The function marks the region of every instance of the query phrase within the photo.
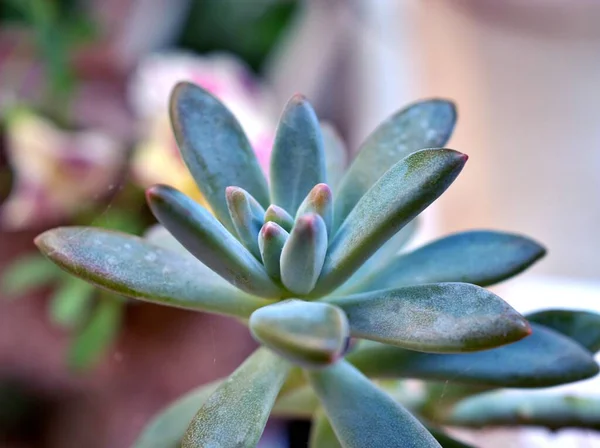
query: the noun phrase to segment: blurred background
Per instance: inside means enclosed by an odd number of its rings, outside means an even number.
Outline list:
[[[246,131],[265,171],[279,113],[290,95],[298,91],[308,96],[321,119],[334,123],[348,144],[349,160],[374,126],[409,102],[430,96],[455,100],[460,118],[450,146],[471,156],[465,170],[446,194],[427,210],[414,246],[454,231],[481,227],[527,234],[548,246],[549,255],[527,273],[495,289],[520,312],[553,306],[600,311],[600,239],[596,234],[600,216],[600,131],[596,109],[600,101],[600,3],[590,0],[149,0],[0,0],[0,448],[127,448],[151,416],[181,394],[198,385],[231,372],[255,347],[245,328],[228,319],[136,303],[104,293],[61,273],[37,254],[31,239],[45,229],[63,224],[94,225],[142,234],[154,221],[144,202],[143,189],[157,182],[169,183],[193,196],[199,193],[178,157],[168,120],[167,103],[170,90],[177,81],[190,80],[210,90],[231,108]],[[530,431],[463,433],[464,438],[485,446],[544,446],[577,447],[600,446],[600,440],[589,433]],[[264,438],[263,447],[306,446],[304,425],[272,422]],[[581,394],[600,393],[600,384],[594,380],[568,387]]]

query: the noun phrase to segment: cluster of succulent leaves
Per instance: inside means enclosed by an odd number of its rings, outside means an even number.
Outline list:
[[[450,101],[432,100],[416,103],[390,117],[368,137],[351,166],[344,172],[344,147],[330,127],[321,124],[306,99],[295,95],[285,108],[276,134],[268,184],[236,119],[216,98],[197,86],[183,82],[174,89],[171,102],[171,119],[180,151],[210,207],[210,211],[169,186],[159,185],[147,190],[148,203],[162,227],[155,228],[144,238],[94,228],[62,227],[44,233],[35,240],[42,252],[65,270],[89,282],[122,295],[157,303],[232,316],[245,323],[261,346],[229,377],[191,392],[158,416],[141,434],[136,447],[211,447],[256,446],[270,415],[314,418],[311,447],[413,447],[464,446],[435,427],[438,423],[478,424],[474,419],[496,410],[496,417],[510,423],[511,405],[519,424],[530,420],[543,424],[548,413],[545,402],[519,394],[533,414],[519,415],[521,403],[493,397],[496,388],[543,388],[591,377],[599,371],[592,355],[599,343],[598,317],[590,314],[550,311],[530,317],[530,322],[497,296],[483,288],[519,273],[545,254],[542,246],[523,236],[495,231],[474,231],[455,234],[412,251],[400,250],[414,229],[415,217],[447,189],[466,163],[466,155],[443,148],[453,129],[457,115]],[[580,423],[588,416],[579,402],[566,400],[561,410]],[[437,406],[432,398],[439,397],[439,381],[447,390],[447,407]],[[418,391],[408,382],[397,379],[423,379]]]

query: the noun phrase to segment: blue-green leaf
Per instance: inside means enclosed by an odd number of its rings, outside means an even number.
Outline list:
[[[464,282],[487,286],[511,277],[526,269],[545,254],[545,249],[533,240],[519,235],[492,231],[467,231],[442,238],[412,252],[400,255],[390,261],[384,268],[365,279],[356,290],[365,291],[418,284],[442,282]]]
[[[261,259],[260,251],[258,245],[258,234],[264,222],[264,217],[265,211],[262,207],[251,195],[241,188],[229,186],[226,190],[226,198],[231,218],[239,239],[250,252],[259,260]]]
[[[318,400],[312,389],[308,386],[304,386],[288,392],[284,393],[283,389],[276,401],[271,414],[274,417],[289,419],[310,419],[318,408],[319,404]]]
[[[389,168],[410,154],[418,150],[426,148],[438,148],[445,145],[453,131],[456,120],[456,110],[454,104],[445,100],[434,99],[415,103],[398,112],[381,124],[367,139],[362,145],[357,156],[341,181],[336,193],[335,210],[335,230],[339,227],[362,197],[378,180]]]
[[[309,102],[301,95],[295,95],[290,99],[284,110],[278,127],[271,157],[271,167],[270,171],[271,183],[272,202],[282,207],[291,215],[295,215],[298,208],[302,201],[316,184],[326,182],[324,145],[318,120]]]
[[[269,277],[261,263],[205,209],[190,198],[171,187],[163,185],[156,185],[147,191],[148,202],[155,216],[179,241],[187,249],[197,258],[212,270],[236,287],[251,294],[263,297],[276,298],[281,297],[281,290]]]
[[[264,208],[270,204],[267,184],[252,148],[240,125],[234,116],[218,99],[202,88],[187,82],[181,82],[174,88],[170,103],[170,115],[175,137],[184,160],[203,195],[218,218],[230,231],[234,230],[231,222],[225,197],[225,190],[227,186],[235,185],[249,192]]]
[[[567,336],[576,341],[592,353],[597,353],[600,349],[600,314],[586,311],[551,309],[541,311],[526,315],[528,320],[552,329]]]
[[[327,250],[327,230],[323,219],[315,213],[301,216],[297,220],[283,248],[281,256],[281,279],[286,288],[295,294],[304,295],[310,293],[319,278]]]
[[[527,393],[512,391],[493,391],[468,398],[458,403],[452,410],[445,423],[455,425],[479,428],[493,426],[540,426],[555,430],[570,427],[600,430],[600,399],[593,397],[576,396],[553,393]]]
[[[266,349],[261,347],[252,355],[226,380],[218,388],[206,401],[193,419],[183,439],[182,448],[237,447],[255,447],[260,438],[274,402],[290,368],[289,363]]]
[[[63,227],[47,231],[38,236],[35,241],[42,252],[50,259],[68,272],[89,282],[118,294],[147,301],[174,306],[242,317],[248,317],[255,309],[273,302],[249,295],[233,287],[192,256],[156,246],[134,236],[97,228],[77,227]]]
[[[399,162],[387,171],[360,200],[333,238],[330,244],[322,273],[314,292],[315,296],[324,295],[339,286],[349,277],[388,240],[443,193],[460,173],[467,159],[466,155],[447,149],[423,150],[413,154]]]
[[[203,385],[182,396],[154,417],[144,429],[134,444],[132,448],[179,448],[185,432],[196,413],[202,406],[208,398],[221,384],[224,380],[216,380],[216,381]]]
[[[483,350],[515,342],[529,335],[531,330],[523,317],[498,296],[480,287],[464,283],[439,283],[375,291],[343,297],[326,298],[327,303],[336,305],[345,311],[350,324],[351,333],[353,337],[375,340],[413,350],[436,353],[457,353]]]
[[[327,183],[335,193],[337,186],[345,173],[348,163],[349,154],[345,144],[336,130],[331,124],[322,122],[321,125],[321,130],[323,138],[327,178]]]
[[[258,240],[259,249],[264,267],[271,278],[278,280],[281,278],[280,260],[283,248],[289,236],[287,232],[275,222],[266,222],[259,233]]]
[[[370,377],[400,377],[447,381],[466,384],[473,384],[497,387],[548,387],[581,380],[594,376],[598,371],[598,367],[592,355],[573,340],[542,326],[532,324],[532,335],[512,344],[481,352],[457,354],[433,354],[413,351],[369,341],[365,341],[353,352],[345,358]]]
[[[455,439],[449,436],[441,430],[432,427],[428,425],[426,427],[428,431],[432,434],[441,446],[443,448],[476,448],[471,445],[469,445],[461,441]]]
[[[264,222],[274,222],[280,226],[289,233],[294,225],[294,218],[282,208],[276,205],[270,205],[266,210],[264,218]]]
[[[306,367],[320,367],[335,362],[344,354],[350,338],[347,318],[343,311],[337,307],[323,303],[289,300],[261,308],[252,314],[249,321],[250,329],[255,339],[291,361]]]
[[[314,417],[312,422],[309,443],[309,448],[343,448],[338,440],[332,427],[326,415],[322,411],[318,411]]]
[[[314,186],[299,207],[296,218],[309,213],[316,213],[322,218],[326,226],[328,238],[330,234],[333,218],[333,199],[330,187],[326,184],[321,183]]]
[[[366,378],[354,367],[343,360],[327,368],[306,372],[311,384],[319,398],[337,437],[344,448],[384,447],[389,448],[423,448],[440,446],[419,421],[400,405]]]

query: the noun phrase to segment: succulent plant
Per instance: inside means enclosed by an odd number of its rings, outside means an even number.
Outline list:
[[[161,304],[233,316],[245,323],[260,346],[229,378],[205,385],[185,396],[159,415],[140,436],[136,447],[255,447],[270,415],[314,417],[311,447],[422,447],[463,446],[433,425],[447,418],[465,422],[464,407],[436,416],[429,400],[438,380],[464,385],[454,389],[456,400],[499,387],[539,388],[590,378],[599,371],[585,337],[596,347],[598,330],[583,336],[572,327],[549,324],[550,319],[527,320],[495,294],[483,288],[521,272],[546,253],[538,243],[520,235],[491,231],[460,232],[410,252],[400,251],[414,229],[415,218],[450,186],[465,164],[468,156],[444,147],[453,129],[457,115],[451,102],[435,99],[412,104],[383,123],[368,137],[354,161],[342,177],[337,155],[345,153],[341,141],[328,126],[321,125],[306,98],[294,95],[283,112],[274,144],[268,184],[235,117],[215,98],[194,84],[180,83],[172,94],[170,114],[179,149],[211,210],[170,187],[158,184],[147,191],[148,204],[163,227],[154,228],[145,239],[97,228],[65,227],[44,232],[35,241],[43,253],[65,270],[89,282],[122,295]],[[424,379],[426,388],[416,394],[403,378]]]

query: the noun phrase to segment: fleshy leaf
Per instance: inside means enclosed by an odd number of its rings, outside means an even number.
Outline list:
[[[330,187],[326,184],[321,183],[314,186],[299,207],[296,218],[309,213],[316,213],[322,218],[326,226],[328,238],[330,234],[333,218],[333,197]]]
[[[280,394],[276,401],[271,414],[272,416],[290,419],[310,419],[318,408],[319,404],[318,400],[311,387],[306,386],[301,388],[294,390],[284,394]]]
[[[516,393],[516,391],[495,391],[471,397],[458,403],[447,418],[447,423],[476,428],[495,426],[540,426],[555,430],[570,427],[600,430],[600,399],[596,397],[561,395],[557,393]]]
[[[266,349],[261,348],[248,358],[228,379],[224,381],[206,401],[193,419],[183,439],[182,448],[256,446],[267,422],[273,404],[290,368],[289,363]]]
[[[466,155],[447,149],[418,151],[399,162],[387,171],[359,201],[332,239],[320,278],[314,292],[314,296],[322,296],[338,287],[349,277],[388,240],[443,193],[460,173],[467,159]]]
[[[243,317],[248,317],[255,309],[273,302],[243,293],[229,284],[192,256],[155,246],[138,237],[104,229],[81,227],[63,227],[47,231],[38,236],[35,241],[40,250],[50,259],[68,272],[91,283],[122,295],[147,301],[185,308]]]
[[[337,307],[323,303],[290,300],[259,309],[252,314],[249,322],[251,331],[256,340],[295,363],[308,367],[318,367],[336,362],[343,355],[348,345],[349,337],[348,321],[344,312]]]
[[[187,249],[163,226],[159,224],[155,224],[146,230],[143,236],[144,240],[152,244],[168,250],[174,251],[186,255],[191,255]]]
[[[277,280],[281,278],[280,261],[283,248],[289,236],[289,234],[280,226],[276,223],[271,221],[264,224],[258,236],[258,246],[265,269],[270,277]]]
[[[221,384],[224,380],[218,380],[199,387],[184,395],[155,416],[144,429],[134,444],[132,448],[179,448],[183,437],[192,419],[208,398]]]
[[[339,306],[347,315],[353,337],[375,340],[413,350],[436,353],[457,353],[483,350],[515,342],[529,335],[531,331],[525,319],[501,298],[486,290],[474,285],[463,283],[440,283],[374,291],[350,296],[324,299],[329,303]]]
[[[294,224],[294,218],[287,212],[282,208],[276,205],[270,205],[266,210],[264,218],[264,222],[275,222],[285,230],[288,232],[291,231]]]
[[[526,315],[528,320],[552,329],[567,336],[576,341],[591,352],[596,354],[600,349],[600,314],[586,311],[552,309],[550,310],[545,310]]]
[[[342,179],[339,186],[336,190],[335,215],[335,221],[334,230],[339,227],[362,197],[378,180],[388,169],[413,152],[426,148],[438,148],[445,145],[453,131],[456,120],[456,110],[454,104],[446,100],[432,99],[415,103],[396,113],[380,125],[366,140],[361,146],[359,153]]]
[[[66,329],[72,329],[80,326],[89,315],[90,307],[96,288],[91,284],[76,277],[70,276],[66,276],[55,290],[50,299],[49,312],[52,323]]]
[[[304,198],[315,185],[326,181],[324,144],[318,120],[314,111],[308,101],[301,95],[295,95],[288,102],[281,117],[276,136],[271,157],[271,167],[270,171],[272,202],[280,206],[293,216]]]
[[[410,253],[399,255],[393,259],[382,269],[363,281],[358,290],[365,291],[410,285],[441,282],[464,282],[484,286],[492,285],[522,272],[545,254],[545,249],[533,240],[519,235],[492,231],[469,231],[452,235],[433,242]]]
[[[311,384],[319,398],[338,439],[345,448],[383,447],[414,448],[438,447],[440,446],[419,421],[387,394],[378,388],[355,368],[342,360],[332,366],[322,369],[306,372]]]
[[[326,415],[322,411],[318,411],[315,416],[312,423],[311,428],[309,444],[309,448],[343,448],[339,442],[331,425]]]
[[[301,216],[297,220],[284,246],[281,256],[281,279],[286,288],[295,294],[304,295],[310,293],[319,278],[327,250],[327,230],[323,219],[315,213]]]
[[[220,223],[205,209],[190,198],[171,187],[163,185],[157,185],[147,190],[148,202],[155,216],[173,235],[191,253],[213,271],[238,288],[248,293],[263,297],[276,298],[281,296],[281,290],[269,277],[261,263]]]
[[[226,198],[230,213],[231,218],[239,239],[250,252],[259,260],[261,259],[260,251],[258,245],[258,234],[264,222],[264,217],[265,211],[257,201],[243,189],[236,187],[227,187],[226,192]]]
[[[89,368],[95,364],[106,351],[116,338],[121,327],[122,318],[125,306],[123,301],[115,297],[110,297],[105,293],[99,299],[96,307],[91,314],[89,322],[84,327],[80,333],[74,339],[68,353],[68,363],[71,368],[77,370],[83,370]]]
[[[345,144],[335,128],[330,123],[321,122],[321,130],[323,138],[327,178],[327,182],[333,191],[335,191],[347,168],[349,154]]]
[[[264,208],[270,204],[268,186],[249,141],[235,117],[218,99],[202,88],[187,82],[181,82],[174,88],[170,103],[170,115],[174,133],[183,158],[204,197],[217,217],[230,231],[234,230],[229,214],[225,196],[226,187],[234,185],[247,190]]]
[[[465,384],[473,384],[498,387],[518,387],[525,388],[554,386],[593,377],[598,371],[598,367],[590,353],[570,339],[552,330],[536,324],[532,324],[532,335],[509,345],[481,352],[457,354],[437,354],[423,353],[368,341],[364,341],[355,351],[347,355],[346,359],[370,377],[400,377],[447,381]]]

